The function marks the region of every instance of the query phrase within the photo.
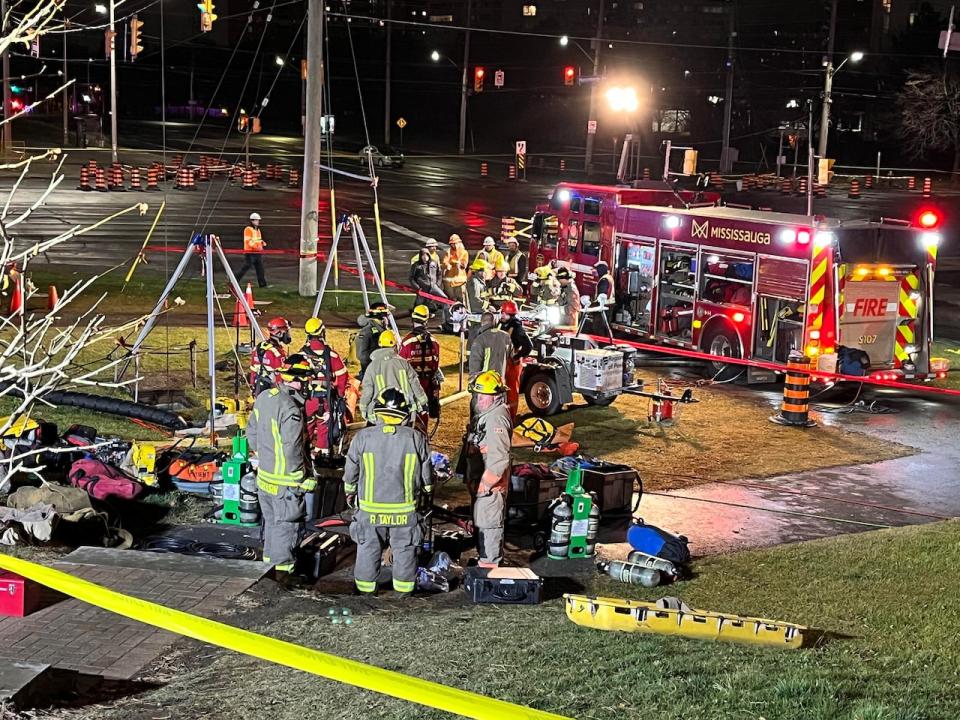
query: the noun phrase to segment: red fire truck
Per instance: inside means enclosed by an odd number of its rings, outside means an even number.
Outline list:
[[[821,372],[833,372],[849,358],[869,359],[869,373],[888,379],[930,379],[942,370],[929,364],[933,333],[932,292],[940,216],[934,209],[923,210],[913,222],[843,222],[823,218],[722,207],[673,208],[632,204],[628,189],[604,196],[592,187],[578,197],[575,186],[559,185],[548,210],[541,210],[534,219],[531,253],[538,264],[553,257],[575,270],[582,293],[589,295],[596,284],[589,271],[598,260],[607,262],[615,278],[616,291],[609,313],[614,331],[669,346],[700,350],[716,356],[754,359],[785,366],[790,350],[800,350],[815,359]],[[748,380],[768,381],[771,372],[751,370]],[[555,227],[555,239],[547,234]]]

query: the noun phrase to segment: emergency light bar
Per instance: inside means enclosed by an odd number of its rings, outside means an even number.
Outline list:
[[[780,241],[786,244],[796,243],[802,245],[806,245],[810,243],[811,237],[811,233],[809,229],[803,228],[798,229],[790,228],[784,228],[779,235]]]

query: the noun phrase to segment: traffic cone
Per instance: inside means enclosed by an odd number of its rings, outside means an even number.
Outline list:
[[[12,316],[18,312],[22,311],[24,303],[23,294],[23,282],[22,275],[17,274],[13,284],[8,311],[8,315]]]
[[[50,285],[48,291],[48,296],[47,311],[55,311],[59,302],[59,298],[57,289],[55,285]]]
[[[237,328],[244,328],[249,327],[249,320],[243,307],[241,300],[238,298],[235,302],[235,307],[232,320],[232,327]]]
[[[248,282],[245,292],[245,296],[247,303],[251,310],[251,311],[255,310],[255,301],[254,297],[251,283]]]

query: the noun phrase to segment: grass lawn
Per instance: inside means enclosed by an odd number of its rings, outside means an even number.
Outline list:
[[[636,634],[606,633],[576,626],[566,619],[559,598],[531,607],[453,605],[445,598],[416,600],[399,608],[385,597],[373,612],[358,615],[353,626],[331,625],[322,618],[330,605],[349,604],[350,599],[301,593],[244,597],[226,621],[338,654],[584,720],[649,718],[684,720],[813,720],[951,720],[960,716],[960,629],[960,522],[955,521],[837,538],[711,558],[695,564],[695,578],[658,591],[619,585],[604,577],[591,580],[590,593],[651,599],[664,594],[679,595],[693,606],[792,621],[825,630],[838,636],[813,649],[786,651]],[[157,671],[167,685],[113,705],[71,711],[72,717],[123,720],[165,716],[226,718],[257,717],[297,720],[305,713],[332,720],[354,718],[405,720],[450,716],[220,650],[202,649],[187,641],[184,650]]]

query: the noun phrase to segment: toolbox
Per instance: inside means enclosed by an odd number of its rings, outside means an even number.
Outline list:
[[[539,604],[541,597],[542,579],[528,568],[500,567],[495,568],[471,567],[465,570],[463,585],[465,591],[473,603],[518,604]]]
[[[542,520],[549,506],[564,490],[566,480],[553,474],[544,466],[543,472],[538,474],[512,474],[507,499],[507,526],[533,526]]]
[[[574,389],[594,392],[615,391],[620,390],[623,385],[623,353],[617,350],[597,349],[578,351],[574,354]]]
[[[40,587],[35,583],[11,572],[0,571],[0,616],[15,617],[24,617],[35,611],[39,607],[41,599]]]
[[[596,495],[598,506],[602,514],[630,512],[633,507],[634,483],[642,496],[642,484],[639,474],[635,469],[625,465],[601,462],[582,465],[582,485],[585,490]]]

